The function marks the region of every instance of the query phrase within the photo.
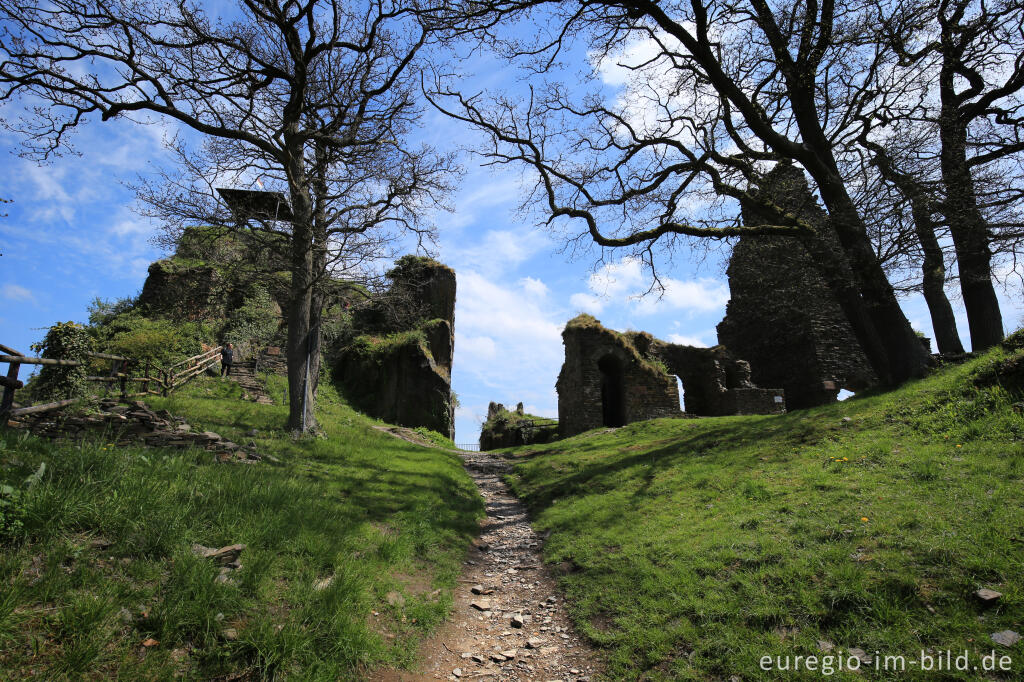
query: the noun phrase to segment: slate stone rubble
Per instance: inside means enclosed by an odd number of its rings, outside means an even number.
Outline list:
[[[165,410],[153,411],[141,400],[122,405],[112,398],[98,402],[96,411],[76,414],[45,415],[41,417],[12,423],[18,428],[25,428],[37,436],[54,439],[77,439],[90,435],[103,435],[112,443],[119,446],[136,445],[170,448],[200,448],[213,453],[218,461],[251,464],[264,458],[250,447],[244,448],[212,431],[196,432],[180,417],[175,417]]]
[[[531,528],[525,508],[512,494],[501,478],[510,470],[510,461],[488,452],[473,453],[463,452],[462,456],[467,470],[478,486],[485,500],[488,518],[481,523],[482,531],[469,553],[461,586],[455,596],[455,619],[438,634],[445,646],[435,646],[422,670],[440,679],[470,678],[503,682],[525,682],[529,680],[558,680],[566,682],[588,682],[602,673],[601,656],[571,625],[564,600],[558,595],[555,577],[541,556],[542,538]],[[425,679],[411,676],[403,679]]]
[[[213,549],[197,543],[192,545],[192,553],[200,558],[209,560],[220,567],[220,571],[214,582],[218,584],[234,585],[236,583],[231,576],[233,572],[241,569],[240,555],[246,548],[246,544],[235,544]]]

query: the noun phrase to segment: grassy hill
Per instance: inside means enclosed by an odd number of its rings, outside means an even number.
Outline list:
[[[548,532],[546,559],[559,565],[573,618],[587,635],[608,650],[611,679],[679,679],[684,680],[821,679],[823,656],[855,648],[920,661],[921,650],[969,652],[972,666],[993,649],[1013,659],[1012,672],[989,673],[991,680],[1024,678],[1024,642],[1009,649],[992,642],[989,635],[1006,629],[1024,632],[1024,429],[1019,395],[1024,354],[1019,333],[1015,344],[887,394],[859,396],[839,404],[785,415],[649,421],[613,430],[592,431],[564,441],[509,451],[518,460],[511,483],[532,509],[539,529]],[[861,673],[835,672],[835,679],[935,679],[943,676],[908,663],[906,673],[872,669]],[[817,655],[816,671],[763,671],[762,656],[797,656]],[[986,587],[1003,593],[996,606],[985,608],[972,593]],[[950,672],[946,678],[979,679],[981,672]]]
[[[237,384],[203,378],[168,399],[151,399],[150,406],[184,416],[194,428],[212,430],[243,444],[255,439],[258,451],[278,458],[253,465],[216,464],[208,452],[114,447],[103,441],[59,445],[0,429],[0,485],[7,485],[0,502],[0,678],[54,679],[281,679],[326,680],[352,679],[377,666],[409,663],[417,642],[446,617],[468,538],[475,533],[483,505],[456,455],[411,445],[374,430],[370,420],[347,407],[322,383],[319,418],[329,438],[294,441],[283,429],[287,408],[242,402]],[[243,542],[242,569],[231,574],[234,584],[217,584],[218,567],[192,554],[193,543],[214,547]],[[282,395],[284,380],[270,376],[272,395]]]

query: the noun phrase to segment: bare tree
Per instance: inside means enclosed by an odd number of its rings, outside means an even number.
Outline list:
[[[649,0],[580,0],[554,3],[543,0],[490,0],[467,3],[461,16],[447,27],[454,33],[470,33],[514,57],[530,59],[533,69],[553,74],[563,53],[573,38],[583,38],[593,59],[612,59],[623,46],[642,41],[653,48],[653,55],[630,67],[639,72],[656,66],[665,77],[664,83],[647,83],[654,125],[639,126],[629,119],[628,106],[607,106],[599,93],[578,103],[556,82],[523,103],[497,97],[488,102],[438,82],[434,87],[437,106],[485,131],[492,140],[485,153],[496,163],[523,163],[538,175],[537,193],[551,219],[566,218],[585,223],[584,235],[603,247],[638,247],[646,250],[681,237],[716,238],[745,234],[799,234],[818,263],[881,381],[892,384],[923,373],[928,361],[877,258],[863,218],[844,179],[835,150],[857,135],[855,112],[874,103],[879,94],[855,75],[875,62],[870,50],[838,49],[835,35],[868,34],[861,14],[830,1],[769,4],[766,0],[656,2]],[[777,224],[752,228],[692,210],[691,199],[700,192],[749,199],[766,165],[785,159],[793,160],[810,174],[828,211],[841,251],[836,253],[795,217],[776,210]],[[543,27],[535,41],[503,40],[500,33],[506,23],[530,15]]]
[[[974,350],[981,350],[1000,342],[1004,331],[992,271],[994,241],[1018,242],[1012,234],[998,235],[999,231],[1020,233],[1019,218],[1013,217],[1000,226],[1000,217],[1014,213],[1013,206],[1023,197],[1019,174],[1012,171],[1024,151],[1024,6],[1013,0],[911,0],[878,6],[875,17],[880,41],[900,58],[898,67],[918,73],[924,82],[935,82],[937,91],[922,115],[937,129],[943,194],[942,207],[956,253],[960,283]],[[892,121],[875,121],[887,126]]]
[[[871,187],[875,199],[879,200],[874,207],[876,221],[884,221],[885,225],[874,231],[889,252],[882,257],[883,262],[887,259],[907,261],[916,266],[920,273],[920,286],[910,286],[909,290],[921,290],[928,307],[939,353],[964,353],[953,310],[945,291],[947,276],[944,253],[937,233],[940,227],[941,196],[934,184],[928,182],[928,173],[919,166],[913,171],[901,167],[894,157],[893,150],[869,139],[866,134],[862,138],[862,144],[871,154],[870,163],[884,182],[890,185],[895,192],[887,193],[876,184]],[[904,148],[900,158],[905,161],[911,152]],[[913,144],[914,137],[902,141]],[[901,227],[908,222],[910,230]]]
[[[384,0],[353,4],[335,0],[240,0],[227,17],[209,17],[199,3],[115,0],[59,0],[45,5],[15,0],[0,7],[1,100],[21,98],[32,106],[31,114],[13,126],[25,134],[29,151],[43,158],[63,148],[72,129],[94,117],[106,120],[142,113],[168,118],[205,137],[205,157],[194,164],[195,175],[216,168],[252,169],[285,191],[294,218],[288,223],[266,224],[286,239],[291,276],[288,327],[289,427],[308,430],[316,426],[313,410],[318,362],[320,308],[317,284],[328,269],[331,249],[345,250],[348,241],[381,224],[408,226],[417,202],[446,188],[441,176],[452,169],[450,158],[436,157],[430,149],[410,150],[403,141],[420,112],[410,88],[416,57],[430,35],[410,4]],[[175,214],[170,195],[157,209]]]

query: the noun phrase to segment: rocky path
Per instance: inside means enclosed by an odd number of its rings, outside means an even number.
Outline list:
[[[273,404],[272,400],[267,394],[264,386],[260,380],[256,378],[255,371],[255,361],[249,361],[234,363],[228,377],[242,387],[245,399],[254,401],[260,404]]]
[[[586,682],[597,679],[601,668],[596,651],[573,629],[555,579],[541,558],[542,540],[530,526],[525,508],[511,493],[501,478],[511,464],[495,454],[459,451],[466,468],[486,501],[487,518],[481,522],[481,533],[468,554],[456,592],[453,619],[421,647],[419,669],[415,672],[383,671],[370,678],[376,682],[417,682],[431,680],[462,680]]]

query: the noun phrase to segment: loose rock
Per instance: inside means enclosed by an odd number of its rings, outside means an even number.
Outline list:
[[[975,591],[975,596],[981,601],[986,604],[990,604],[999,600],[1002,596],[1002,594],[996,591],[987,588],[983,588]]]
[[[1006,630],[991,634],[991,639],[998,644],[1007,647],[1011,647],[1018,643],[1021,639],[1021,637],[1017,632],[1010,630]]]

